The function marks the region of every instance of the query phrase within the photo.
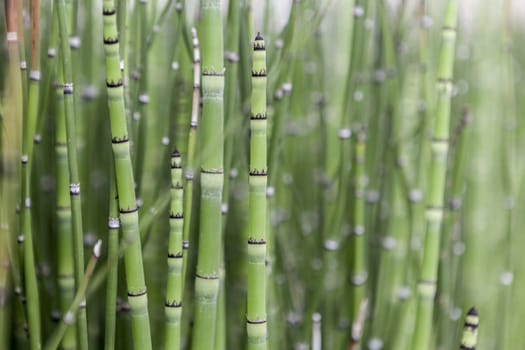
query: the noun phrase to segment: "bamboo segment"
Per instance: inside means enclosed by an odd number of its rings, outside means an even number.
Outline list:
[[[122,73],[120,67],[119,40],[117,29],[115,4],[113,0],[104,0],[103,5],[104,29],[103,37],[106,57],[106,83],[108,95],[108,106],[109,110],[116,182],[118,196],[121,228],[123,239],[127,247],[125,251],[124,260],[128,297],[131,312],[133,341],[136,349],[152,349],[151,342],[147,294],[144,275],[139,227],[138,207],[137,207],[131,158],[130,157],[129,141],[124,104],[124,99]]]
[[[250,161],[249,186],[250,190],[249,199],[249,232],[247,253],[248,265],[247,316],[248,349],[267,349],[266,296],[266,224],[267,202],[266,198],[267,178],[267,125],[266,102],[266,59],[265,42],[259,32],[255,38],[253,48],[252,85],[250,128]]]
[[[437,87],[438,99],[433,131],[430,166],[428,170],[429,179],[427,194],[426,229],[423,256],[423,263],[418,284],[418,301],[416,321],[416,328],[411,349],[416,350],[431,348],[431,342],[432,320],[437,281],[441,230],[443,215],[446,170],[449,138],[450,108],[453,84],[452,83],[456,34],[456,28],[458,13],[458,0],[448,0],[442,34],[442,43],[438,73]]]
[[[221,1],[217,0],[207,0],[201,2],[201,28],[200,37],[202,65],[202,86],[203,108],[200,139],[201,143],[201,184],[200,227],[195,286],[195,316],[192,349],[197,350],[206,350],[214,348],[216,331],[217,300],[219,289],[220,250],[222,246],[220,241],[222,226],[221,210],[223,182],[223,148],[224,140],[223,103],[224,81],[223,42],[222,28]]]
[[[460,348],[462,350],[475,350],[477,345],[477,338],[479,322],[479,318],[477,310],[473,306],[467,313],[465,318],[464,327]]]
[[[190,236],[193,196],[193,184],[195,173],[195,155],[197,143],[197,135],[200,100],[200,80],[201,76],[200,65],[200,52],[198,39],[196,29],[192,27],[193,57],[193,75],[194,79],[193,84],[192,110],[191,115],[190,128],[188,136],[187,155],[184,165],[184,186],[185,190],[183,194],[183,210],[185,217],[183,225],[183,287],[182,289],[184,294],[184,283],[186,280],[186,275],[190,245]]]
[[[77,138],[76,121],[73,88],[73,75],[71,57],[71,52],[69,44],[69,29],[67,24],[68,16],[66,13],[66,5],[64,0],[56,0],[57,12],[59,25],[60,45],[64,83],[63,85],[65,120],[66,118],[67,150],[69,177],[69,188],[71,204],[73,240],[73,254],[75,261],[75,283],[77,287],[84,278],[84,260],[81,198],[80,181],[77,150]],[[78,343],[79,349],[88,350],[88,335],[85,303],[82,301],[78,312],[76,326]]]
[[[67,160],[67,146],[66,123],[64,105],[64,97],[62,89],[63,83],[63,71],[59,69],[56,92],[56,124],[55,143],[57,188],[56,203],[58,253],[57,261],[58,263],[58,285],[60,293],[60,309],[62,313],[66,312],[74,297],[75,286],[74,267],[74,260],[71,252],[73,248],[71,201],[68,189],[69,176],[69,172]],[[63,348],[68,349],[76,346],[75,328],[69,327],[61,343]],[[61,65],[62,58],[60,53],[59,58],[59,65]]]
[[[105,329],[104,350],[111,350],[115,348],[116,336],[117,289],[118,287],[118,268],[119,240],[120,222],[118,218],[118,205],[117,192],[114,174],[115,173],[111,172],[110,196],[108,226],[108,261],[110,265],[107,279],[106,298]]]
[[[168,275],[165,307],[166,321],[166,349],[180,349],[181,345],[181,325],[182,307],[183,253],[183,202],[182,167],[180,153],[176,150],[172,153],[171,164],[171,204],[169,220],[170,222],[170,227],[168,249]]]

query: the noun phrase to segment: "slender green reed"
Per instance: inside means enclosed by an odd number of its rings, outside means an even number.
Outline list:
[[[120,67],[119,41],[116,18],[116,8],[113,0],[104,0],[103,5],[104,29],[103,37],[106,57],[106,83],[108,94],[108,104],[111,130],[116,182],[119,206],[119,214],[123,239],[127,245],[124,258],[128,298],[131,311],[132,331],[135,349],[151,349],[151,336],[148,309],[147,291],[145,285],[140,236],[138,210],[135,193],[133,171],[130,155],[129,140],[126,120],[122,74]]]
[[[56,104],[56,121],[55,142],[56,164],[56,179],[57,183],[56,198],[56,210],[57,232],[58,247],[57,268],[61,313],[66,313],[75,295],[74,258],[72,254],[73,244],[71,202],[68,189],[69,179],[68,156],[63,87],[63,70],[59,69],[55,92],[56,96],[55,100]],[[62,341],[62,347],[67,349],[76,347],[75,327],[69,327]],[[58,61],[61,67],[62,55],[60,52]]]
[[[248,267],[247,312],[246,320],[247,320],[248,349],[267,349],[266,298],[266,221],[267,205],[266,194],[268,169],[267,168],[267,125],[266,102],[266,53],[264,38],[258,32],[253,45],[252,88],[250,127],[250,175],[249,180],[250,188],[249,211],[249,230],[247,254]]]
[[[31,56],[29,80],[28,108],[24,110],[22,152],[22,167],[21,172],[22,182],[21,198],[22,208],[20,219],[21,237],[23,237],[24,273],[25,286],[27,301],[27,314],[29,330],[29,337],[31,349],[40,349],[41,345],[40,303],[36,275],[34,249],[34,243],[32,223],[31,196],[31,175],[33,156],[33,140],[35,132],[39,98],[40,64],[40,10],[39,1],[33,0],[31,3]]]
[[[366,293],[368,273],[366,267],[366,247],[364,235],[365,233],[365,195],[367,179],[365,171],[366,143],[365,131],[361,130],[357,133],[354,151],[354,192],[351,245],[352,249],[352,258],[350,280],[352,285],[351,296],[352,294],[351,313],[352,324],[356,323],[360,314],[361,306],[366,297]]]
[[[192,27],[193,61],[193,86],[192,107],[190,124],[190,128],[188,136],[187,155],[183,165],[184,183],[185,190],[183,194],[183,210],[185,217],[183,225],[183,286],[182,290],[184,295],[184,285],[186,280],[190,243],[190,237],[193,197],[193,187],[195,172],[195,168],[197,140],[197,134],[200,104],[200,81],[201,77],[200,66],[200,52],[198,39],[196,29]]]
[[[69,176],[69,188],[71,200],[73,243],[73,254],[75,261],[75,282],[77,286],[83,281],[84,271],[83,230],[82,221],[82,217],[79,170],[77,152],[75,110],[73,90],[73,78],[71,56],[69,41],[69,29],[67,23],[66,5],[64,0],[56,0],[55,4],[58,14],[60,41],[60,48],[62,60],[62,66],[64,81],[63,89],[64,99],[64,106],[66,123],[67,149]],[[80,349],[87,350],[88,346],[87,321],[86,318],[85,301],[80,306],[76,321],[78,345]]]
[[[203,111],[201,129],[201,187],[200,228],[195,287],[195,316],[192,347],[195,350],[213,349],[215,342],[216,326],[217,299],[219,288],[219,270],[222,245],[220,241],[222,227],[221,220],[221,213],[223,178],[223,146],[224,142],[223,127],[223,101],[224,79],[223,44],[221,6],[221,1],[217,0],[201,2],[201,39]]]
[[[105,305],[105,326],[104,349],[111,350],[115,348],[116,338],[116,315],[117,311],[118,277],[119,240],[120,224],[118,216],[118,203],[116,183],[114,172],[111,172],[110,189],[108,227],[108,248],[107,261],[111,264],[109,268],[107,279]]]
[[[442,43],[438,74],[438,99],[432,138],[432,148],[427,195],[426,224],[425,240],[423,254],[423,262],[418,283],[418,304],[416,320],[416,328],[413,340],[412,349],[426,349],[430,347],[431,341],[432,319],[437,281],[441,230],[443,215],[444,196],[447,158],[449,139],[450,108],[452,91],[452,83],[456,34],[456,28],[458,13],[458,2],[454,0],[449,0],[447,4],[442,34]]]
[[[23,109],[23,98],[22,81],[19,69],[20,58],[17,22],[18,16],[15,1],[7,0],[5,3],[6,40],[7,52],[7,65],[5,75],[5,82],[6,90],[2,96],[1,141],[1,153],[2,157],[1,170],[2,191],[1,200],[2,205],[1,212],[2,235],[7,234],[6,238],[9,243],[7,247],[11,264],[13,287],[19,307],[13,310],[15,321],[21,320],[25,323],[25,313],[27,304],[23,304],[23,256],[16,251],[14,244],[18,227],[11,218],[15,212],[16,204],[20,195],[18,181],[19,173],[18,168],[21,143],[21,125]],[[21,325],[15,322],[14,330],[17,335],[17,345],[23,344],[27,347],[25,342],[26,334],[23,334],[24,343],[20,335]]]
[[[68,327],[72,326],[75,322],[75,314],[81,310],[83,301],[85,303],[85,295],[88,285],[101,253],[102,240],[98,240],[93,248],[92,255],[86,267],[85,273],[83,275],[83,280],[78,285],[77,291],[71,304],[67,311],[62,317],[60,323],[50,336],[43,348],[45,350],[53,350],[58,348],[59,344],[65,333]]]
[[[477,338],[479,322],[479,316],[477,311],[473,306],[467,313],[465,317],[464,328],[462,336],[461,341],[460,349],[465,350],[475,350],[477,345]]]
[[[182,271],[183,247],[183,241],[182,232],[184,219],[183,212],[183,189],[182,172],[181,155],[176,149],[172,154],[171,159],[171,190],[170,227],[168,249],[168,267],[167,286],[165,308],[166,321],[165,344],[166,349],[180,349],[181,345],[181,331],[182,301],[182,282],[183,278]]]

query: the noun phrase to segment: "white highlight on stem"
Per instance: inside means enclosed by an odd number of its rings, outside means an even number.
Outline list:
[[[117,218],[109,218],[108,223],[108,227],[111,229],[119,229],[120,227],[120,220]]]
[[[81,42],[81,41],[80,37],[76,36],[72,36],[71,38],[70,36],[69,42],[70,46],[72,49],[76,49],[80,48]]]
[[[11,42],[16,42],[18,41],[18,37],[17,32],[7,32],[6,39],[8,43]]]
[[[145,104],[149,103],[150,101],[149,95],[145,94],[141,94],[140,96],[139,94],[138,100],[140,103]]]
[[[65,94],[72,94],[73,92],[73,83],[64,83],[63,86],[63,90]]]
[[[373,338],[368,341],[367,346],[369,350],[378,350],[382,349],[384,344],[382,340],[378,338]]]
[[[321,322],[322,318],[320,313],[313,313],[312,318],[312,350],[320,350],[322,349],[321,345],[322,343],[321,328]]]
[[[101,254],[102,240],[99,239],[95,244],[93,250],[93,254],[97,259],[99,258]]]
[[[324,248],[329,251],[334,251],[338,249],[338,245],[339,245],[338,241],[329,239],[324,242]]]
[[[71,183],[70,186],[70,194],[80,194],[80,183]]]
[[[508,271],[507,272],[503,272],[500,276],[500,283],[504,286],[508,286],[512,285],[514,276],[512,272]]]
[[[30,70],[29,76],[31,80],[39,81],[41,78],[41,72],[38,70]]]
[[[70,311],[67,311],[63,318],[63,322],[68,326],[73,324],[74,322],[74,313]]]
[[[362,17],[364,15],[364,11],[363,7],[358,5],[359,6],[355,6],[353,10],[353,15],[356,17]]]
[[[385,250],[392,250],[396,247],[397,243],[395,238],[391,236],[386,236],[382,241],[382,245]]]
[[[349,139],[351,136],[351,130],[348,128],[343,128],[338,131],[338,137],[343,140]]]

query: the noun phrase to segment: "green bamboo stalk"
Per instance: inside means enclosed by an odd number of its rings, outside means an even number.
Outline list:
[[[69,178],[67,141],[66,128],[66,121],[64,105],[63,82],[63,70],[59,69],[55,92],[56,118],[55,144],[56,162],[56,180],[57,184],[56,197],[56,207],[58,252],[57,263],[58,282],[60,301],[60,309],[62,313],[65,313],[73,300],[75,292],[74,259],[71,253],[73,246],[72,226],[71,201],[68,189]],[[76,348],[75,327],[69,327],[62,341],[62,348],[67,349]],[[62,64],[62,55],[60,52],[58,61],[60,67]]]
[[[118,277],[119,240],[120,222],[118,216],[118,200],[117,196],[116,181],[112,170],[110,181],[110,195],[108,227],[108,253],[107,260],[110,264],[107,279],[105,306],[105,323],[104,346],[104,350],[114,350],[116,341],[116,325]]]
[[[62,65],[64,81],[63,89],[66,124],[67,144],[67,148],[69,175],[69,188],[71,200],[73,240],[73,254],[75,261],[75,280],[77,286],[83,280],[84,272],[83,233],[79,172],[77,156],[76,139],[76,128],[75,111],[73,89],[73,80],[71,56],[69,41],[69,30],[67,22],[66,5],[64,0],[56,0],[55,4],[58,14],[60,41],[60,48],[62,60]],[[81,303],[76,322],[77,336],[79,349],[88,350],[88,336],[85,303]]]
[[[1,200],[2,208],[0,214],[0,348],[7,349],[9,346],[9,336],[11,329],[9,319],[11,317],[10,296],[8,296],[8,292],[11,287],[11,280],[9,275],[9,271],[11,267],[7,248],[9,243],[9,232],[6,212],[7,202],[5,183],[2,181],[1,187],[2,185],[3,194],[0,199]]]
[[[352,285],[351,296],[352,294],[351,313],[352,325],[357,321],[360,313],[361,305],[365,299],[366,293],[368,273],[366,267],[366,249],[364,236],[365,232],[365,195],[367,179],[365,171],[365,155],[366,138],[364,130],[360,130],[357,134],[354,152],[354,164],[355,168],[354,173],[354,196],[352,225],[353,229],[351,239],[352,255],[351,274],[350,278]]]
[[[136,145],[135,152],[135,164],[136,192],[140,199],[143,194],[142,191],[143,186],[142,179],[145,171],[144,167],[145,161],[149,119],[149,106],[150,98],[148,94],[148,52],[147,45],[148,23],[148,0],[143,0],[138,3],[139,19],[140,23],[139,52],[138,79],[137,112],[139,117],[138,124],[137,136],[134,140]]]
[[[82,305],[85,301],[85,295],[89,282],[94,271],[101,252],[102,241],[98,240],[93,248],[92,255],[86,267],[85,273],[83,275],[83,279],[79,285],[73,301],[67,311],[62,317],[60,323],[51,335],[43,348],[45,350],[56,350],[68,327],[74,324],[76,318],[78,318],[74,315],[82,309]]]
[[[116,182],[118,196],[121,227],[123,238],[128,245],[125,252],[124,260],[126,275],[128,298],[131,311],[133,340],[136,349],[152,349],[147,301],[147,292],[145,284],[141,247],[138,211],[134,187],[134,179],[130,155],[129,142],[124,104],[122,73],[120,67],[119,43],[116,19],[116,8],[113,0],[104,0],[103,5],[104,29],[103,36],[104,40],[106,60],[106,82],[108,93],[108,99]]]
[[[22,344],[27,347],[26,338],[21,329],[20,324],[25,324],[25,313],[27,305],[24,301],[23,268],[23,255],[18,252],[14,242],[18,242],[15,233],[18,229],[13,219],[10,219],[15,212],[16,198],[20,196],[18,164],[21,144],[21,125],[23,110],[23,89],[19,66],[20,61],[19,52],[19,45],[17,24],[18,16],[15,1],[7,0],[5,3],[6,41],[8,62],[5,75],[5,93],[2,97],[2,145],[1,153],[2,157],[2,202],[7,201],[8,205],[2,207],[2,224],[7,224],[7,227],[1,227],[8,230],[9,238],[8,252],[10,256],[13,280],[13,289],[18,301],[18,308],[14,310],[15,314],[15,320],[22,322],[16,324],[17,346]]]
[[[193,198],[193,182],[195,174],[195,163],[196,159],[195,154],[197,143],[197,135],[200,101],[200,88],[201,84],[200,55],[199,43],[197,35],[196,29],[192,27],[193,59],[193,88],[192,107],[190,124],[190,128],[188,136],[187,155],[183,167],[184,179],[183,210],[185,217],[183,225],[183,295],[184,293],[184,287],[186,279],[190,245],[190,236]]]
[[[479,318],[477,310],[473,306],[467,313],[465,317],[464,328],[460,348],[462,350],[475,350],[477,345],[477,338],[479,322]]]
[[[165,333],[165,349],[181,349],[181,331],[182,301],[182,277],[183,241],[182,232],[184,219],[183,214],[183,192],[181,155],[176,149],[172,154],[171,159],[171,204],[169,220],[170,226],[168,249],[168,267],[167,286],[165,308],[165,324],[166,328]]]
[[[472,127],[470,124],[473,118],[469,110],[465,110],[462,114],[461,119],[454,132],[455,136],[451,140],[451,151],[449,157],[451,161],[450,177],[447,192],[450,194],[448,198],[446,215],[444,219],[443,228],[443,237],[441,246],[444,251],[440,255],[440,265],[438,291],[438,297],[440,308],[440,314],[438,318],[440,321],[440,335],[439,340],[444,347],[452,347],[456,340],[447,336],[456,327],[455,322],[451,322],[449,315],[455,309],[456,291],[456,282],[458,278],[457,266],[460,259],[454,252],[454,245],[458,244],[459,238],[458,232],[461,219],[464,214],[462,206],[465,189],[465,172],[467,164],[470,137]]]
[[[34,140],[35,145],[42,143],[42,132],[46,119],[45,117],[51,103],[56,97],[55,91],[45,88],[52,86],[57,70],[57,60],[55,59],[57,55],[58,33],[58,24],[56,7],[53,6],[51,13],[51,31],[48,43],[47,56],[47,61],[43,70],[43,77],[41,85],[44,87],[44,91],[41,95],[40,110],[41,111],[38,116]]]
[[[433,131],[431,161],[429,170],[429,180],[427,193],[426,228],[422,267],[418,284],[418,301],[416,321],[416,328],[413,340],[412,349],[417,350],[430,348],[432,325],[432,319],[437,280],[441,229],[443,216],[444,194],[448,148],[450,111],[456,32],[456,28],[458,13],[458,0],[448,0],[442,34],[442,43],[438,74],[438,99]]]
[[[27,311],[29,324],[30,340],[30,345],[32,349],[40,349],[41,343],[40,305],[37,281],[36,276],[33,238],[31,200],[31,175],[34,145],[33,141],[35,132],[38,109],[39,92],[40,70],[40,10],[39,1],[33,0],[31,3],[31,46],[28,102],[28,108],[24,112],[23,131],[22,154],[22,166],[21,173],[22,181],[21,202],[23,203],[20,217],[21,221],[21,234],[24,239],[23,249],[24,253],[24,269],[25,285],[27,300]]]
[[[216,325],[217,298],[219,289],[219,273],[221,244],[220,240],[222,227],[221,218],[222,191],[224,174],[223,169],[223,146],[224,142],[223,127],[223,102],[224,80],[223,45],[221,6],[221,0],[209,0],[201,2],[201,35],[203,110],[201,129],[202,135],[201,152],[201,187],[200,230],[195,287],[195,317],[192,347],[195,350],[213,349],[215,343]]]
[[[249,202],[249,230],[247,254],[248,267],[247,312],[247,321],[248,349],[267,349],[266,294],[266,221],[267,203],[266,194],[268,169],[267,168],[267,125],[266,102],[266,58],[265,43],[263,37],[258,32],[253,45],[252,88],[250,127],[250,172],[249,185],[250,189]]]

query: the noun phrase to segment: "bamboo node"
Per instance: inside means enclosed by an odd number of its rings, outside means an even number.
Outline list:
[[[8,43],[16,42],[18,41],[18,37],[17,32],[7,32],[6,38]]]

